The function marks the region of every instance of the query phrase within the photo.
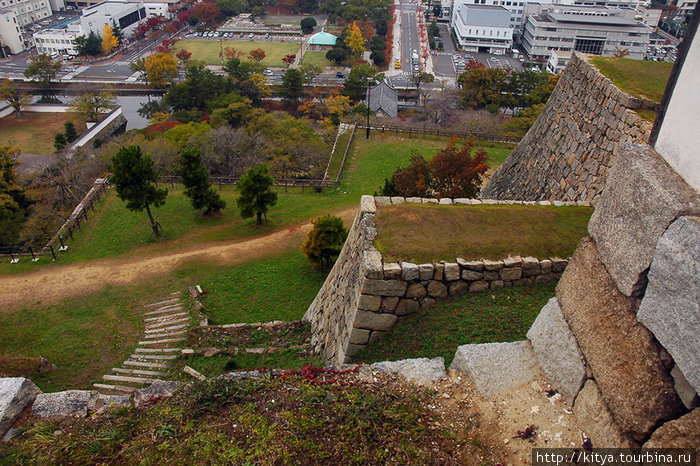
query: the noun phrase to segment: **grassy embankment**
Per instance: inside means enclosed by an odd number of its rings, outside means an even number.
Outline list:
[[[76,114],[67,112],[52,113],[23,112],[21,117],[17,119],[14,113],[0,120],[0,127],[1,143],[19,147],[22,153],[47,155],[55,153],[54,140],[55,134],[66,131],[64,125],[68,120],[73,122],[79,135],[86,131],[85,120]]]
[[[289,245],[283,254],[271,257],[260,251],[256,259],[246,264],[228,266],[190,262],[154,279],[145,276],[141,282],[126,286],[114,286],[52,305],[43,304],[38,296],[19,309],[7,310],[0,314],[0,338],[3,342],[3,353],[12,356],[45,356],[60,368],[37,379],[43,389],[82,388],[99,379],[110,367],[126,358],[140,337],[141,306],[195,283],[210,291],[206,304],[212,321],[222,323],[232,322],[299,319],[313,299],[325,276],[325,272],[311,270],[299,250],[300,239]],[[125,261],[146,256],[156,256],[206,244],[220,244],[250,237],[307,221],[315,216],[356,206],[362,194],[374,192],[398,165],[407,164],[412,150],[420,150],[430,157],[445,145],[445,140],[399,138],[375,135],[370,142],[358,137],[340,188],[319,194],[309,190],[279,190],[279,202],[269,213],[270,226],[257,230],[252,219],[241,220],[235,207],[236,189],[226,187],[222,192],[229,206],[220,218],[206,219],[193,212],[180,188],[176,188],[162,208],[156,209],[155,215],[165,228],[167,240],[157,243],[150,241],[151,232],[145,214],[128,212],[112,192],[58,262],[52,265],[24,262],[15,265],[3,264],[0,271],[4,273],[60,268],[61,264],[113,258]],[[101,357],[95,358],[93,353],[96,348]]]
[[[657,103],[661,102],[672,67],[673,63],[658,62],[608,57],[596,57],[591,58],[592,63],[621,90],[633,96],[647,98]],[[649,109],[641,109],[636,112],[644,119],[653,123],[657,113]]]

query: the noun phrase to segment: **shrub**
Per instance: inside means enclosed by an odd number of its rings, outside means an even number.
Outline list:
[[[341,218],[336,216],[326,215],[317,218],[313,220],[313,226],[302,246],[302,251],[313,265],[319,266],[324,264],[329,267],[333,263],[332,258],[340,253],[348,233],[344,226]]]

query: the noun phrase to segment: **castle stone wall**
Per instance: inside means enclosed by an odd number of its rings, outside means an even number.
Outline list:
[[[574,201],[579,200],[594,201],[598,199],[605,185],[606,176],[623,143],[647,143],[652,125],[638,116],[635,109],[656,107],[653,102],[633,97],[621,91],[589,62],[584,54],[574,53],[544,109],[534,124],[512,153],[490,179],[482,193],[483,199],[505,199]]]

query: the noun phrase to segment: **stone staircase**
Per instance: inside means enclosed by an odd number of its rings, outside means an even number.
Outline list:
[[[185,308],[178,291],[173,293],[165,300],[146,305],[144,338],[138,342],[139,346],[120,367],[112,368],[111,373],[103,376],[104,383],[94,383],[93,385],[103,396],[117,394],[131,393],[157,380],[162,380],[169,375],[169,371],[172,367],[172,363],[182,351],[181,344],[186,338],[186,333],[190,324],[190,316]]]

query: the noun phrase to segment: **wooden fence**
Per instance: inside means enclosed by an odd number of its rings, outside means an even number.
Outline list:
[[[409,137],[416,136],[430,136],[453,137],[468,139],[483,140],[496,142],[517,144],[521,139],[516,137],[497,135],[475,132],[464,132],[448,130],[442,130],[434,128],[405,127],[384,125],[378,126],[374,126],[370,125],[370,130],[382,132],[382,134],[394,132],[395,134],[402,133],[409,133]],[[357,129],[366,129],[367,125],[358,125]]]
[[[318,179],[275,179],[274,186],[283,187],[301,187],[303,192],[305,188],[320,188],[338,185],[338,181]],[[217,185],[221,191],[223,185],[235,185],[240,179],[240,177],[214,176],[210,176],[210,181],[213,185]],[[168,185],[174,188],[175,183],[181,184],[181,178],[178,176],[161,176],[156,184],[161,183]]]

